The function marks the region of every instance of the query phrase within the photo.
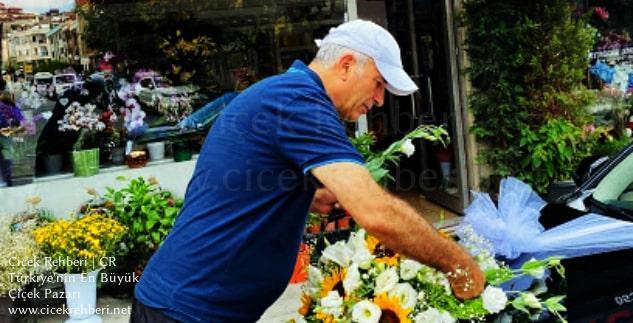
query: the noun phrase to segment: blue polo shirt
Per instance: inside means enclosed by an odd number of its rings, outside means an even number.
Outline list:
[[[285,290],[292,273],[307,216],[316,187],[315,180],[310,174],[311,168],[335,162],[351,162],[363,164],[363,160],[348,139],[338,114],[326,93],[320,78],[302,62],[296,61],[286,73],[268,78],[252,86],[234,99],[220,115],[206,139],[187,189],[185,203],[172,231],[149,262],[136,289],[136,298],[144,304],[161,310],[167,315],[182,322],[254,322]]]

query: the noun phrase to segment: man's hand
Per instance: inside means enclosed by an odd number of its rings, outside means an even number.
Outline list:
[[[449,280],[456,297],[463,299],[474,298],[482,293],[485,283],[485,277],[472,257],[460,246],[454,241],[439,234],[437,230],[407,203],[390,195],[380,187],[375,182],[365,167],[352,163],[341,162],[324,165],[313,169],[311,173],[334,194],[340,203],[352,216],[356,222],[390,249],[453,276]]]
[[[452,290],[456,297],[462,300],[474,298],[480,295],[483,291],[485,283],[485,275],[480,269],[477,263],[471,258],[465,259],[465,264],[458,264],[452,272],[448,274]]]
[[[310,209],[310,211],[315,213],[322,214],[329,214],[337,203],[338,202],[336,198],[332,192],[326,188],[319,188],[316,192],[313,199]]]

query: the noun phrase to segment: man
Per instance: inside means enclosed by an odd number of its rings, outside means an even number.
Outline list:
[[[206,140],[185,197],[185,204],[173,230],[149,263],[137,287],[132,321],[237,322],[255,322],[285,289],[291,275],[309,209],[327,213],[338,201],[359,224],[389,247],[446,272],[461,272],[451,283],[456,296],[466,299],[477,296],[483,289],[484,277],[471,257],[455,243],[442,237],[407,204],[389,195],[373,181],[360,156],[348,140],[340,119],[355,121],[375,105],[383,105],[385,88],[397,95],[409,94],[418,89],[402,68],[399,49],[395,40],[386,30],[371,22],[356,20],[332,29],[322,41],[316,57],[308,67],[297,60],[286,73],[256,83],[234,99],[219,117]]]

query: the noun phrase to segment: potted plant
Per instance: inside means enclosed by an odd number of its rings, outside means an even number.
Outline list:
[[[71,320],[100,320],[95,313],[97,277],[99,271],[111,263],[108,259],[112,254],[116,245],[126,231],[125,227],[115,220],[106,216],[96,213],[90,213],[78,219],[68,220],[61,219],[38,228],[33,231],[33,236],[36,242],[53,266],[52,270],[60,276],[64,283],[65,294]]]
[[[96,106],[92,104],[81,105],[80,103],[75,101],[69,105],[62,120],[58,121],[60,132],[75,131],[79,131],[79,137],[74,145],[72,155],[73,168],[75,176],[91,176],[97,174],[99,170],[99,145],[96,137],[97,133],[104,130],[106,126],[100,119],[98,114],[95,112]]]
[[[126,186],[120,189],[106,188],[107,192],[103,197],[98,199],[103,210],[129,229],[123,237],[121,247],[117,249],[117,264],[119,264],[115,270],[125,273],[135,272],[139,277],[147,261],[160,245],[170,231],[183,204],[183,199],[174,197],[172,193],[160,187],[158,182],[153,176],[146,179],[140,177],[131,180]],[[119,180],[126,180],[124,177]]]
[[[40,267],[36,266],[38,262],[33,259],[39,259],[41,255],[39,248],[33,239],[29,231],[25,230],[16,231],[11,229],[13,219],[8,217],[0,223],[0,322],[17,322],[17,316],[11,312],[13,308],[20,306],[21,299],[18,294],[19,291],[26,287],[27,278],[35,275],[40,271]]]
[[[16,152],[15,145],[19,142],[24,140],[21,137],[25,131],[23,124],[25,119],[21,110],[7,98],[6,100],[3,95],[0,99],[0,187],[6,186],[11,184],[12,166],[16,158],[15,154]]]

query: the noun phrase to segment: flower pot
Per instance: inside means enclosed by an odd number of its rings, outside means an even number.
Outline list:
[[[48,155],[44,155],[44,168],[47,174],[56,174],[61,172],[63,167],[63,156],[60,154],[52,154]]]
[[[93,149],[74,151],[72,153],[72,159],[74,175],[78,177],[85,177],[94,175],[99,172],[99,151],[98,147]]]
[[[164,159],[165,157],[165,142],[161,141],[162,142],[155,142],[146,144],[149,151],[149,157],[151,161],[155,161]]]
[[[188,143],[184,142],[173,143],[173,150],[174,160],[177,162],[191,160],[192,156],[192,152],[190,147]]]
[[[22,185],[32,183],[35,175],[35,155],[29,154],[18,160],[14,160],[12,164],[11,177],[11,186]]]
[[[148,160],[148,156],[147,151],[143,150],[133,150],[127,157],[126,162],[129,168],[141,168],[145,166],[147,164]]]
[[[120,165],[125,163],[126,159],[125,158],[125,148],[123,147],[115,147],[112,151],[112,163],[116,165]]]
[[[91,272],[82,274],[60,274],[63,278],[66,297],[66,302],[69,315],[69,319],[64,322],[69,323],[73,323],[77,322],[88,323],[95,323],[102,322],[101,318],[95,314],[96,310],[96,291],[98,274],[100,269]]]
[[[11,172],[11,161],[6,159],[0,159],[0,187],[4,187],[8,186],[10,182]]]

